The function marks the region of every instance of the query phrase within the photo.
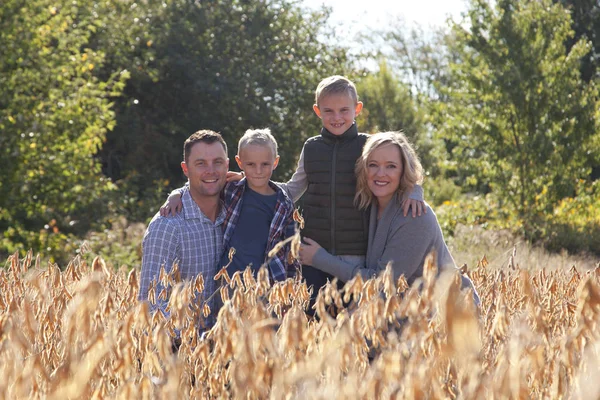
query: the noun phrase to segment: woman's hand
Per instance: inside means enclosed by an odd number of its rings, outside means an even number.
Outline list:
[[[300,261],[303,265],[307,265],[312,266],[313,264],[313,258],[316,253],[321,246],[316,242],[310,238],[304,237],[303,239],[303,243],[301,243],[299,255],[300,255]]]
[[[167,217],[170,213],[174,216],[182,210],[182,204],[181,195],[173,193],[169,195],[167,200],[161,207],[159,212],[161,216]]]
[[[409,208],[412,209],[412,217],[421,216],[423,212],[427,214],[427,209],[426,209],[424,201],[417,200],[408,198],[403,201],[402,203],[403,215],[406,216],[408,215]]]

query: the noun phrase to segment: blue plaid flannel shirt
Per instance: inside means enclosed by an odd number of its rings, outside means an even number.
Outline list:
[[[276,204],[274,217],[271,222],[268,241],[265,251],[265,262],[268,266],[271,277],[274,281],[280,281],[293,276],[300,265],[298,260],[290,256],[291,246],[289,242],[276,253],[272,259],[268,259],[268,253],[280,242],[294,235],[296,229],[296,225],[293,219],[294,206],[293,202],[284,190],[270,180],[269,185],[278,195]],[[226,185],[224,192],[224,200],[226,207],[226,212],[224,226],[223,246],[226,250],[240,215],[244,192],[246,187],[246,178],[243,179],[237,182],[231,182]]]
[[[166,273],[170,272],[175,261],[179,262],[179,269],[182,280],[192,280],[199,274],[203,274],[205,285],[203,298],[207,300],[217,289],[217,284],[213,279],[218,271],[218,263],[223,252],[222,231],[225,214],[225,208],[223,204],[215,222],[206,217],[191,197],[188,190],[182,192],[183,212],[171,217],[161,217],[158,212],[149,224],[144,236],[142,245],[143,251],[142,266],[138,298],[143,301],[147,300],[149,289],[153,280],[158,279],[161,268],[164,264]],[[151,312],[160,309],[166,316],[170,314],[165,311],[169,300],[162,300],[158,297],[163,288],[157,281],[156,292],[156,304],[151,305]],[[214,310],[206,323],[212,325],[216,316]],[[208,303],[213,311],[215,306],[214,300]]]

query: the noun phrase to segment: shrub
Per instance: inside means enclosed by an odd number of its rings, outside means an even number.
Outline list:
[[[541,231],[540,239],[545,243],[547,248],[556,251],[564,248],[570,252],[589,252],[600,255],[600,180],[591,183],[581,180],[575,196],[563,199],[556,207],[553,214],[548,217]]]

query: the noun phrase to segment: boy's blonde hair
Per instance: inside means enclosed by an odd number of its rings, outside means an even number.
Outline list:
[[[319,83],[315,92],[315,103],[318,108],[321,99],[329,95],[336,94],[346,94],[352,98],[355,104],[358,103],[358,96],[355,84],[347,78],[339,75],[334,75],[324,79]]]
[[[398,147],[400,151],[402,170],[402,175],[400,179],[400,184],[398,188],[398,201],[402,200],[403,196],[411,192],[415,185],[423,182],[423,170],[419,159],[414,149],[406,137],[402,132],[381,132],[372,135],[368,138],[361,154],[357,161],[355,171],[357,179],[357,186],[355,198],[355,203],[358,208],[365,209],[375,201],[375,197],[368,186],[368,173],[367,171],[369,158],[373,151],[381,147],[388,145],[394,145]]]
[[[273,151],[273,156],[277,158],[278,152],[278,147],[277,142],[268,127],[263,129],[248,129],[245,133],[240,139],[238,145],[238,154],[239,156],[243,148],[252,145],[257,145],[270,146]]]

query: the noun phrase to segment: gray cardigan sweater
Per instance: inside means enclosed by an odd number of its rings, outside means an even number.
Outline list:
[[[428,212],[419,217],[404,216],[396,194],[387,206],[379,220],[377,218],[378,205],[374,203],[371,207],[368,237],[368,247],[365,265],[358,265],[346,262],[330,254],[322,248],[318,249],[313,259],[313,266],[338,278],[343,281],[348,281],[359,273],[366,279],[375,276],[385,269],[387,263],[391,261],[395,280],[403,273],[410,286],[416,278],[422,277],[425,258],[431,251],[435,250],[437,254],[437,262],[439,270],[446,267],[456,268],[454,261],[445,243],[442,232],[435,214],[428,204],[424,204]],[[476,301],[478,303],[477,295],[471,281],[463,276],[463,288],[470,287],[474,290]]]

